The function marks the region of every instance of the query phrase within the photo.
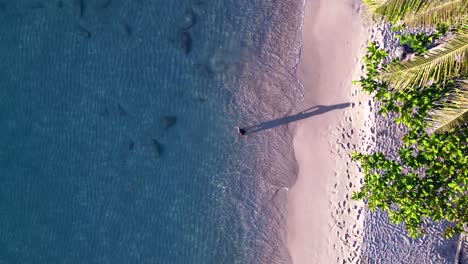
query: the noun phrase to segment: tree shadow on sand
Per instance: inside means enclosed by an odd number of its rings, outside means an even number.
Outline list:
[[[247,127],[243,127],[239,128],[239,132],[243,135],[251,134],[283,125],[303,119],[318,115],[334,110],[348,108],[351,104],[349,103],[341,103],[343,104],[338,104],[327,106],[321,105],[317,105],[294,115],[284,117],[264,122],[253,126]]]

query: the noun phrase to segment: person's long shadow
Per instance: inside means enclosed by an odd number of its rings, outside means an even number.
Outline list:
[[[255,133],[264,130],[287,124],[293,122],[310,117],[328,112],[334,110],[348,108],[351,104],[349,103],[344,103],[338,104],[328,106],[320,105],[315,106],[305,110],[297,114],[264,122],[253,126],[247,127],[241,127],[240,130],[245,130],[244,135]]]

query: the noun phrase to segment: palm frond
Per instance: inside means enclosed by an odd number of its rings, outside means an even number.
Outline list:
[[[461,23],[467,20],[468,14],[468,0],[446,0],[444,1],[429,1],[418,9],[410,12],[404,15],[402,19],[407,26],[414,27],[420,26],[425,27],[434,27],[442,23],[447,23],[452,25]]]
[[[394,63],[390,64],[384,69],[380,71],[378,78],[392,84],[394,89],[404,89],[417,86],[425,86],[430,81],[437,82],[441,81],[443,82],[449,79],[463,75],[468,74],[468,29],[458,33],[452,38],[445,41],[440,45],[430,50],[428,54],[424,56],[418,56],[413,60],[401,63]]]
[[[425,121],[428,123],[428,132],[439,132],[448,131],[454,128],[462,126],[468,122],[468,80],[464,79],[455,82],[455,87],[448,97],[444,98],[442,101],[438,102],[438,106],[431,110],[431,111]]]
[[[395,22],[401,20],[404,15],[410,12],[418,10],[426,4],[427,0],[364,0],[364,3],[368,8],[372,14],[378,17],[384,17],[391,22]]]

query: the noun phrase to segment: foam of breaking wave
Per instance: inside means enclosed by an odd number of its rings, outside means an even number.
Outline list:
[[[249,41],[249,48],[244,51],[245,58],[241,67],[242,75],[240,81],[226,85],[234,92],[232,111],[240,113],[237,123],[246,126],[252,125],[293,114],[297,103],[302,100],[302,87],[297,74],[297,67],[302,46],[302,28],[304,7],[305,1],[262,1],[254,8],[258,11],[247,23],[249,33],[243,37]],[[245,175],[239,175],[239,181],[256,181],[254,192],[245,197],[254,201],[239,201],[242,207],[246,206],[243,211],[251,214],[246,216],[247,226],[256,227],[249,231],[246,247],[249,256],[248,263],[284,263],[290,261],[286,243],[287,239],[286,231],[287,199],[288,189],[295,182],[297,174],[297,166],[293,153],[291,128],[285,125],[248,136],[247,140],[239,142],[249,151],[254,152],[241,154],[250,157],[251,169],[257,177],[248,179]]]

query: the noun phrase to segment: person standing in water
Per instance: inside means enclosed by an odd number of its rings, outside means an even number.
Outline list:
[[[238,131],[238,133],[242,136],[246,135],[247,131],[247,130],[243,128],[237,127]]]

